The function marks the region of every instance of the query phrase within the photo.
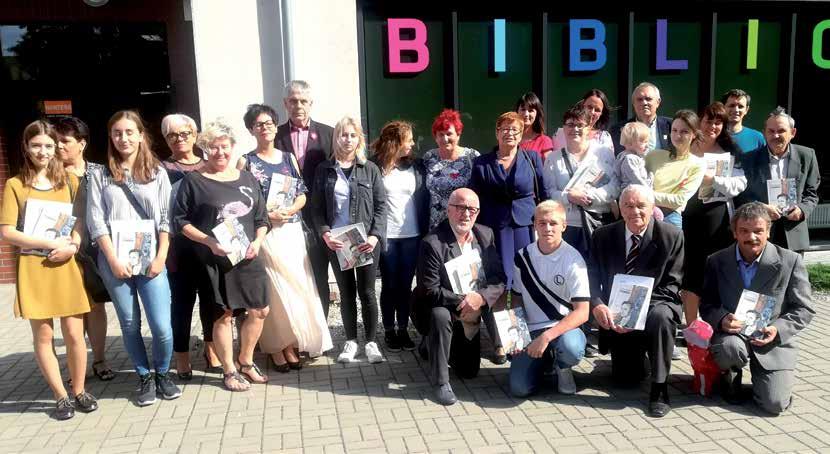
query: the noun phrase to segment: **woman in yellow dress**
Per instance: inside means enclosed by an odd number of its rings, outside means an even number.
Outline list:
[[[8,180],[3,193],[3,202],[0,211],[0,236],[2,240],[20,248],[17,269],[17,291],[14,309],[15,315],[29,320],[32,329],[35,357],[39,367],[57,402],[55,417],[60,420],[72,418],[76,407],[83,412],[95,411],[98,406],[96,399],[84,390],[87,355],[84,333],[84,314],[91,310],[79,269],[74,257],[79,247],[81,222],[77,222],[69,235],[59,235],[53,238],[36,236],[24,233],[26,225],[27,203],[35,200],[68,204],[70,210],[78,185],[78,178],[64,171],[62,164],[55,156],[59,136],[51,125],[43,121],[35,121],[25,128],[22,139],[23,163],[20,174]],[[73,399],[68,394],[63,384],[59,363],[53,347],[53,320],[60,317],[61,329],[66,347]],[[31,229],[36,213],[33,203],[28,219]]]

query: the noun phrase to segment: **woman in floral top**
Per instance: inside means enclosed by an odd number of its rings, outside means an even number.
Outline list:
[[[272,184],[281,184],[275,198],[266,202],[271,228],[263,242],[262,255],[270,284],[269,288],[271,309],[265,321],[259,343],[262,351],[270,354],[276,370],[281,373],[288,373],[292,369],[299,370],[301,365],[297,350],[307,352],[314,358],[332,348],[331,338],[315,284],[308,255],[302,226],[300,210],[305,206],[308,190],[302,178],[297,161],[292,153],[277,149],[274,145],[278,115],[271,106],[254,104],[249,106],[243,119],[246,126],[257,142],[257,148],[244,157],[243,165],[258,180],[264,198],[268,199]]]
[[[473,159],[481,155],[477,150],[463,147],[459,145],[461,135],[463,128],[459,112],[451,109],[445,109],[435,120],[432,126],[433,137],[439,147],[428,151],[424,154],[423,159],[426,170],[426,179],[430,194],[430,215],[429,230],[433,229],[446,218],[447,206],[450,194],[456,189],[468,186],[472,169]]]

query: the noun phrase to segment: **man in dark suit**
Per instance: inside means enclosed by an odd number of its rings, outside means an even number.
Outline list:
[[[624,122],[621,122],[611,127],[610,132],[616,155],[625,149],[620,143],[621,128],[629,122],[638,121],[648,126],[650,131],[648,152],[655,149],[669,149],[671,143],[670,138],[672,119],[667,117],[656,115],[661,102],[659,89],[653,84],[649,82],[642,82],[632,91],[631,101],[635,111],[635,116]]]
[[[275,142],[277,149],[292,152],[297,159],[306,187],[312,192],[314,176],[317,166],[332,154],[333,127],[311,120],[310,115],[313,104],[310,84],[301,80],[295,80],[287,83],[284,90],[284,105],[288,115],[288,120],[278,127]],[[325,316],[328,317],[330,298],[328,282],[328,263],[327,249],[321,238],[314,235],[314,241],[307,245],[315,281]],[[302,212],[305,223],[315,232],[312,222],[311,204],[307,203]],[[310,191],[307,195],[307,200],[311,199],[312,195]]]
[[[801,255],[767,242],[772,224],[767,207],[757,201],[739,207],[731,221],[736,244],[711,255],[706,264],[700,311],[701,317],[714,328],[710,349],[719,367],[725,372],[722,382],[724,397],[729,403],[740,403],[744,398],[741,391],[742,368],[749,362],[752,376],[754,400],[763,410],[778,415],[791,405],[791,395],[797,356],[795,337],[811,320],[815,312],[811,306],[811,288]],[[757,338],[741,334],[745,325],[735,314],[742,292],[746,289],[775,299],[768,323]]]
[[[655,417],[665,416],[670,410],[666,379],[669,375],[676,327],[680,320],[681,304],[679,294],[684,254],[684,244],[682,232],[674,226],[651,219],[655,196],[649,187],[631,184],[620,195],[620,208],[623,220],[598,228],[592,236],[592,251],[602,251],[602,254],[591,254],[588,268],[591,291],[592,313],[600,328],[600,350],[612,354],[612,374],[614,381],[624,385],[635,385],[645,377],[644,355],[647,350],[651,368],[651,386],[649,413]],[[614,315],[608,307],[613,281],[616,274],[623,274],[652,277],[654,282],[644,331],[635,331],[616,325],[613,321]]]
[[[474,378],[480,369],[480,325],[482,311],[488,311],[504,292],[505,278],[498,250],[495,245],[493,232],[490,228],[474,223],[481,208],[478,197],[471,189],[459,188],[450,195],[448,206],[448,218],[431,231],[422,241],[417,262],[417,281],[414,311],[417,329],[424,336],[429,358],[431,379],[436,388],[436,398],[442,405],[452,405],[457,401],[449,382],[448,365],[452,366],[457,375],[463,378]],[[448,275],[445,263],[464,254],[474,254],[479,253],[481,260],[481,272],[477,284],[478,290],[464,293],[454,291],[451,279],[459,277]]]
[[[772,222],[770,241],[775,244],[800,253],[809,247],[809,237],[807,221],[818,202],[817,190],[820,182],[818,163],[813,149],[791,143],[796,133],[795,121],[783,108],[779,107],[769,114],[765,124],[764,133],[767,144],[741,156],[743,170],[747,180],[747,189],[735,198],[736,207],[753,200],[765,204]],[[795,180],[796,198],[794,206],[782,210],[776,202],[768,200],[767,180],[791,178]]]

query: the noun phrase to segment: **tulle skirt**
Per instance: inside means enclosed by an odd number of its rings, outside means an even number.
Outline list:
[[[269,314],[264,322],[263,330],[259,341],[261,350],[266,353],[276,353],[296,343],[299,349],[312,355],[318,355],[333,348],[331,337],[323,312],[314,280],[301,223],[295,222],[275,227],[267,234],[260,251],[270,283],[269,290],[271,305]]]

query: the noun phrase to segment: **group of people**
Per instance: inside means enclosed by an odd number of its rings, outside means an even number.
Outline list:
[[[302,368],[303,356],[313,359],[334,348],[328,328],[330,268],[337,283],[346,340],[336,360],[351,363],[360,352],[357,301],[360,297],[366,359],[373,364],[385,360],[376,338],[379,305],[387,351],[416,350],[429,361],[437,401],[448,406],[457,401],[449,382],[449,366],[462,378],[478,373],[481,320],[494,344],[493,362],[510,362],[510,391],[518,397],[532,394],[549,371],[561,393],[577,392],[571,368],[587,354],[611,353],[614,380],[633,386],[651,374],[650,414],[658,418],[671,411],[667,386],[677,326],[702,318],[715,329],[711,350],[724,375],[724,389],[730,401],[741,401],[741,368],[750,361],[756,401],[768,412],[779,413],[789,407],[796,350],[791,338],[811,320],[810,288],[799,252],[809,245],[805,220],[817,203],[818,170],[814,150],[791,143],[795,120],[780,108],[769,114],[763,134],[742,125],[751,96],[733,89],[698,114],[682,109],[671,119],[657,115],[661,97],[655,85],[642,82],[631,95],[636,117],[609,128],[611,105],[602,90],[592,89],[562,116],[562,127],[548,137],[542,101],[529,92],[495,122],[495,151],[485,154],[460,144],[464,126],[459,112],[447,108],[436,117],[431,131],[437,146],[415,157],[413,125],[399,120],[387,123],[368,146],[359,121],[346,116],[333,127],[311,120],[313,100],[309,83],[293,80],[286,85],[284,103],[289,118],[282,124],[271,105],[251,104],[242,118],[257,147],[239,157],[236,132],[222,119],[207,123],[202,130],[187,114],[165,116],[160,129],[172,156],[160,162],[140,114],[127,110],[115,113],[108,123],[107,162],[101,165],[83,159],[91,132],[77,117],[33,121],[23,132],[21,174],[7,181],[0,210],[1,239],[20,248],[15,313],[31,323],[37,362],[56,399],[58,420],[97,409],[97,400],[85,390],[87,332],[94,353],[93,372],[102,381],[115,376],[105,357],[106,313],[102,303],[112,301],[121,326],[124,346],[140,379],[135,398],[140,406],[182,395],[174,380],[191,380],[190,329],[197,294],[208,370],[222,373],[225,388],[238,392],[269,380],[253,359],[257,344],[279,374]],[[608,306],[613,280],[620,273],[654,278],[644,331],[620,327]],[[70,206],[75,222],[70,235],[53,238],[38,237],[28,227],[27,201],[34,198]],[[776,301],[770,324],[759,338],[746,339],[734,311],[744,288],[772,296]],[[505,351],[493,315],[508,303],[524,309],[533,341],[522,351]],[[143,272],[118,253],[122,232],[114,225],[150,225],[152,253]],[[447,262],[472,252],[481,261],[475,290],[459,294],[446,268]],[[337,254],[352,243],[336,233],[357,223],[366,235],[351,251],[372,259],[343,270]],[[71,378],[71,395],[65,388],[52,344],[53,318],[60,318]],[[794,179],[796,202],[786,208],[767,201],[767,179]],[[707,154],[728,154],[731,172],[723,174],[707,165]],[[152,330],[152,367],[141,334],[141,307]],[[586,340],[589,320],[599,328],[599,353]],[[410,319],[423,338],[419,349],[409,335]],[[223,240],[217,230],[232,229],[236,247]],[[239,327],[239,351],[234,355],[233,318]],[[279,204],[269,197],[274,185],[283,185]],[[378,270],[381,274],[380,305],[374,289]]]

